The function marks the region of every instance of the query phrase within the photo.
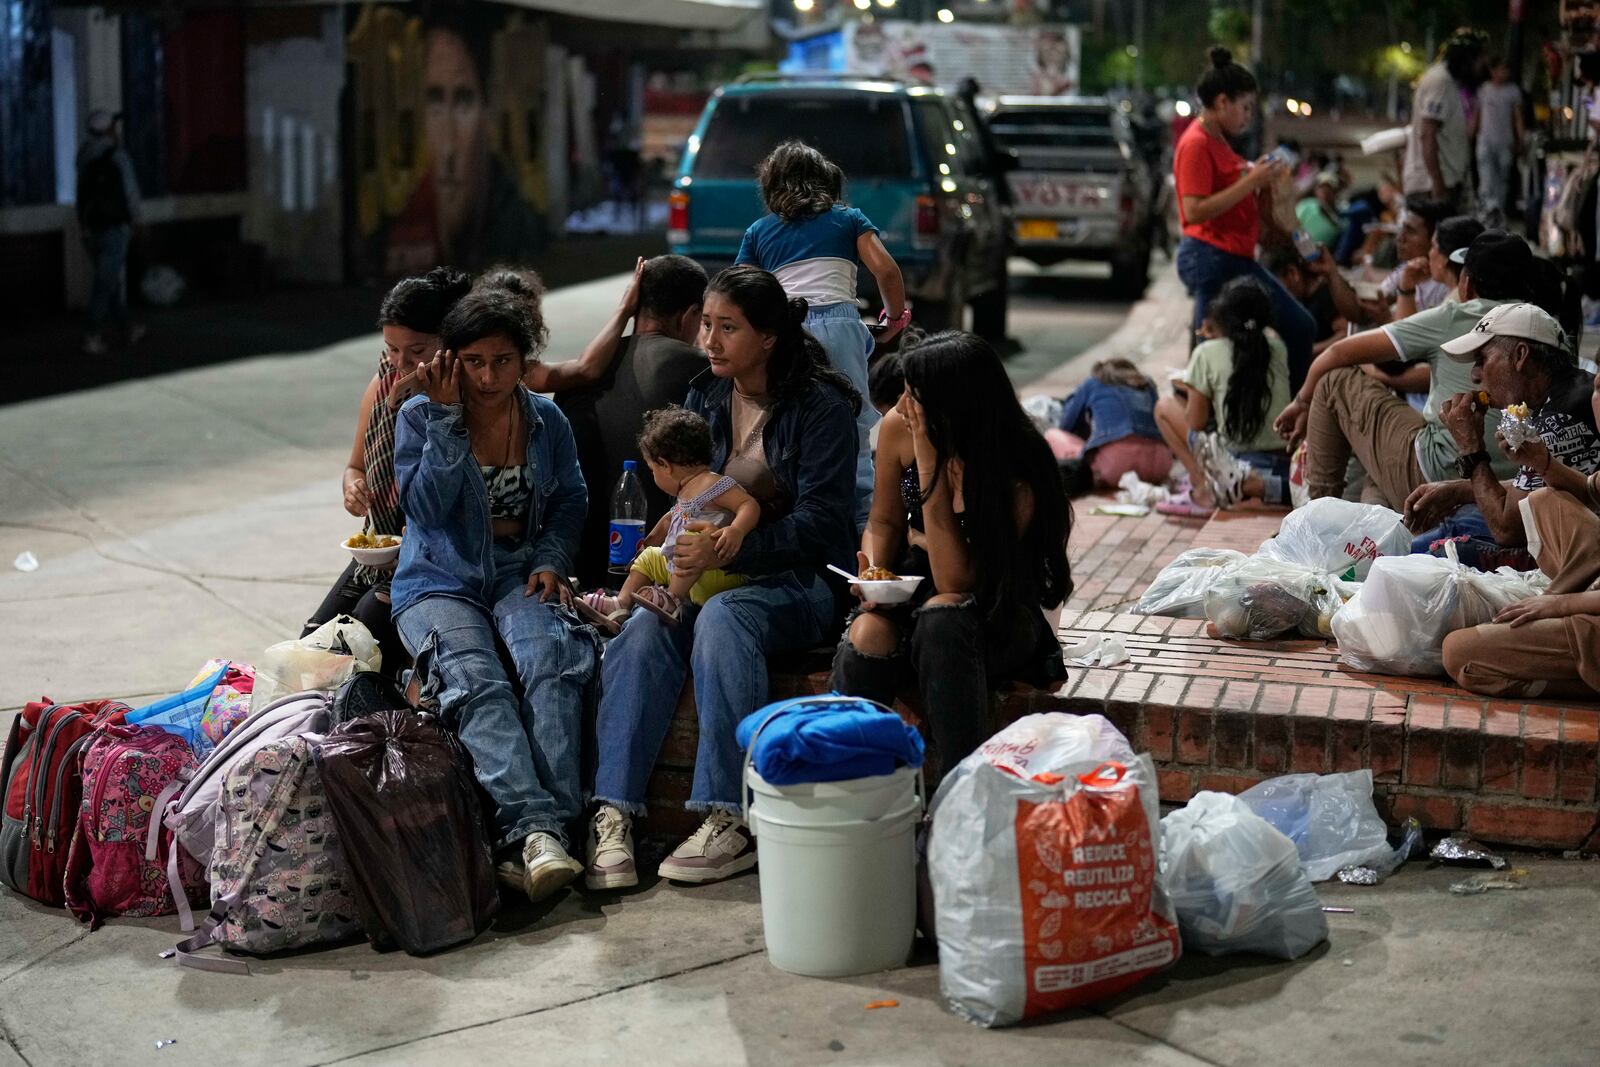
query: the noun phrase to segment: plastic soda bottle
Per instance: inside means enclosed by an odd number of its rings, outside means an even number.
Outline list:
[[[647,504],[643,488],[636,471],[637,460],[625,460],[623,466],[623,472],[612,494],[610,514],[608,559],[609,571],[614,574],[626,574],[636,554],[645,531]]]

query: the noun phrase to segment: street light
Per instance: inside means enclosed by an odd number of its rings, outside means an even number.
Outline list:
[[[1174,104],[1174,109],[1177,115],[1181,117],[1189,117],[1192,113],[1192,106],[1185,100],[1179,100]]]
[[[815,0],[793,0],[794,7],[800,12],[805,13],[812,11],[815,5]]]
[[[1299,110],[1299,101],[1294,98],[1288,98],[1286,101],[1286,109],[1292,114],[1298,114]]]
[[[948,24],[955,22],[955,15],[949,8],[942,8],[937,11],[937,17],[940,22]]]
[[[895,7],[897,0],[877,0],[879,6],[887,9]]]
[[[854,0],[854,5],[858,10],[865,11],[869,10],[871,6],[872,0]]]
[[[1309,118],[1312,114],[1312,105],[1308,102],[1301,102],[1300,116]]]

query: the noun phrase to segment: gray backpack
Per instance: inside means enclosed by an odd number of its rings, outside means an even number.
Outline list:
[[[203,761],[183,790],[166,805],[163,823],[173,833],[176,847],[169,849],[168,868],[169,883],[180,888],[174,891],[182,931],[194,931],[195,918],[184,898],[178,860],[181,851],[194,859],[202,868],[210,868],[215,841],[215,832],[223,796],[224,779],[235,767],[246,763],[259,750],[279,740],[305,734],[325,734],[332,726],[332,695],[322,690],[293,694],[273,702],[239,724]]]
[[[210,943],[257,955],[349,940],[363,933],[338,844],[336,823],[326,805],[314,751],[322,738],[310,734],[283,738],[267,744],[233,765],[224,778],[208,875],[213,906],[197,934],[175,948],[180,963],[202,969],[249,973],[245,962],[193,954]]]

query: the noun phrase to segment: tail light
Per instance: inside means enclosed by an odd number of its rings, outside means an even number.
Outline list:
[[[926,248],[937,244],[941,226],[939,206],[937,198],[931,195],[919,195],[915,202],[915,224],[913,236],[913,247]]]
[[[1130,223],[1134,221],[1136,214],[1136,203],[1135,198],[1130,192],[1124,192],[1120,201],[1120,215],[1125,223]]]
[[[690,238],[689,227],[689,215],[690,193],[677,189],[669,195],[669,216],[667,232],[668,244],[677,245],[687,244]]]

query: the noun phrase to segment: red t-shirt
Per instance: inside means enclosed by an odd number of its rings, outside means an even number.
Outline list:
[[[1248,196],[1224,213],[1204,223],[1190,223],[1184,216],[1182,203],[1185,196],[1207,197],[1235,183],[1245,170],[1246,162],[1224,142],[1209,135],[1201,122],[1196,121],[1189,126],[1177,143],[1174,154],[1174,174],[1183,234],[1212,245],[1223,251],[1246,258],[1253,258],[1259,234],[1259,216],[1255,196]]]

